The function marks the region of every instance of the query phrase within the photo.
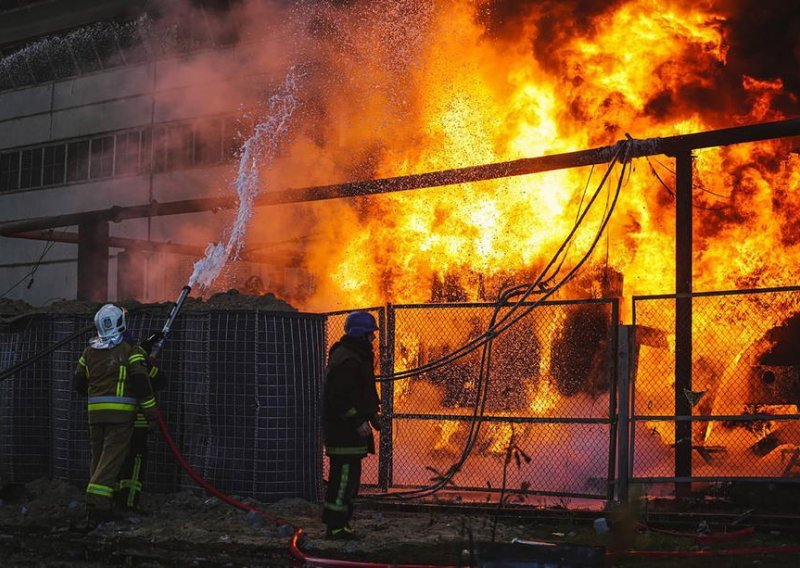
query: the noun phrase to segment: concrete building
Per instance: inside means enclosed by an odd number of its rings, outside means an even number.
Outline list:
[[[164,29],[148,15],[149,3],[144,1],[36,0],[1,0],[0,5],[0,223],[46,217],[219,196],[220,184],[229,175],[237,146],[237,99],[220,97],[210,101],[193,96],[208,82],[234,80],[226,75],[237,73],[234,62],[247,56],[248,45],[238,42],[234,18],[224,30],[196,18]],[[37,306],[58,299],[116,300],[131,297],[148,301],[172,298],[181,287],[207,243],[182,241],[182,228],[190,225],[206,227],[210,233],[223,233],[225,216],[207,211],[169,216],[149,216],[143,214],[121,220],[112,213],[102,217],[61,217],[66,226],[32,228],[23,224],[0,235],[0,298],[20,299]],[[262,264],[243,264],[243,280],[252,283],[270,279]],[[225,10],[228,2],[194,2],[197,13]],[[215,75],[185,73],[187,63],[194,66],[205,64],[218,71]]]

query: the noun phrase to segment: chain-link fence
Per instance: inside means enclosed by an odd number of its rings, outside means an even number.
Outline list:
[[[405,379],[381,381],[383,420],[376,456],[364,460],[364,484],[384,491],[424,487],[444,477],[469,446],[469,454],[446,488],[462,492],[497,492],[503,486],[510,493],[611,498],[618,449],[622,477],[640,481],[684,482],[739,479],[781,481],[800,480],[800,287],[762,290],[634,298],[631,355],[620,359],[629,366],[630,388],[622,382],[620,423],[624,431],[617,442],[617,359],[629,343],[618,346],[618,305],[612,300],[550,302],[537,306],[493,342],[490,372],[480,374],[481,349],[438,368]],[[189,462],[222,490],[269,500],[289,495],[317,499],[322,469],[322,451],[319,436],[319,408],[325,352],[341,335],[347,311],[321,316],[253,311],[187,311],[177,321],[159,364],[170,381],[158,399]],[[73,338],[0,384],[0,480],[22,483],[47,474],[84,484],[88,470],[85,400],[71,391],[72,371],[89,335],[77,333],[91,323],[90,315],[40,314],[0,326],[0,368],[7,369],[64,339]],[[376,367],[386,377],[436,361],[486,330],[494,307],[490,304],[425,304],[369,308],[381,327]],[[148,490],[173,491],[194,486],[178,469],[158,435],[150,438],[150,464],[145,479]],[[140,337],[161,326],[165,313],[146,310],[133,314],[130,329]]]
[[[800,466],[800,288],[778,288],[766,290],[702,293],[685,296],[634,297],[634,320],[635,338],[632,361],[632,403],[631,472],[633,478],[642,481],[677,481],[743,479],[797,480]]]
[[[610,498],[615,450],[615,362],[617,303],[613,299],[542,303],[493,342],[490,370],[482,380],[480,373],[481,349],[440,368],[399,381],[384,381],[381,385],[382,410],[385,418],[380,437],[380,455],[364,462],[368,484],[378,484],[383,490],[422,487],[436,482],[461,458],[474,424],[480,424],[468,457],[446,488],[466,492],[498,492],[504,486],[509,493]],[[381,370],[387,376],[434,361],[481,334],[488,327],[494,304],[388,305],[381,327]],[[341,324],[346,313],[329,316],[329,341]],[[509,468],[505,458],[512,450],[517,457]],[[510,308],[503,308],[497,316],[501,319]],[[488,381],[484,396],[481,380]]]

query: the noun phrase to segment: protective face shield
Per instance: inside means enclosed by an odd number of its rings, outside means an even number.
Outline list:
[[[116,306],[112,304],[106,304],[99,309],[94,318],[94,322],[100,339],[109,339],[122,334],[127,328],[127,310]]]
[[[344,325],[344,330],[347,335],[354,337],[365,337],[379,329],[375,319],[370,313],[362,311],[357,311],[349,314],[346,319]]]

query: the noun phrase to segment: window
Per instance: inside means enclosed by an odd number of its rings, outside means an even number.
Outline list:
[[[99,136],[89,139],[78,139],[28,148],[0,152],[0,191],[10,191],[102,179],[117,176],[169,171],[197,166],[208,166],[228,162],[235,157],[241,143],[240,129],[244,126],[233,116],[217,116],[188,121],[163,124]]]
[[[155,172],[162,172],[190,166],[193,160],[194,150],[193,146],[194,134],[190,124],[171,124],[158,126],[154,131],[153,142],[153,168]]]
[[[64,183],[65,175],[65,156],[66,144],[60,144],[58,145],[48,146],[44,148],[43,161],[43,185],[51,185]]]
[[[42,186],[42,162],[43,148],[28,149],[21,152],[21,165],[20,188],[33,188]]]
[[[66,178],[67,182],[80,181],[88,179],[89,165],[89,141],[81,141],[68,144],[67,149],[67,169]]]
[[[0,191],[9,191],[18,189],[19,185],[19,174],[20,152],[0,153]]]
[[[151,168],[151,157],[153,149],[152,146],[152,131],[150,128],[146,128],[141,131],[140,154],[140,172],[149,172]]]
[[[91,140],[90,163],[90,178],[95,179],[113,176],[114,156],[114,136],[104,136],[106,137],[95,138]]]
[[[222,159],[222,118],[213,118],[200,121],[197,123],[195,133],[195,148],[194,163],[200,165],[205,165],[219,163]]]
[[[137,174],[139,170],[140,142],[140,131],[136,131],[117,135],[116,138],[115,167],[114,169],[115,175]]]

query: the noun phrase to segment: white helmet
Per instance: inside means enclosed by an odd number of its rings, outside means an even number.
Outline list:
[[[106,304],[99,309],[94,317],[94,322],[100,339],[107,339],[115,337],[123,333],[127,327],[127,310],[116,306],[112,304]]]

